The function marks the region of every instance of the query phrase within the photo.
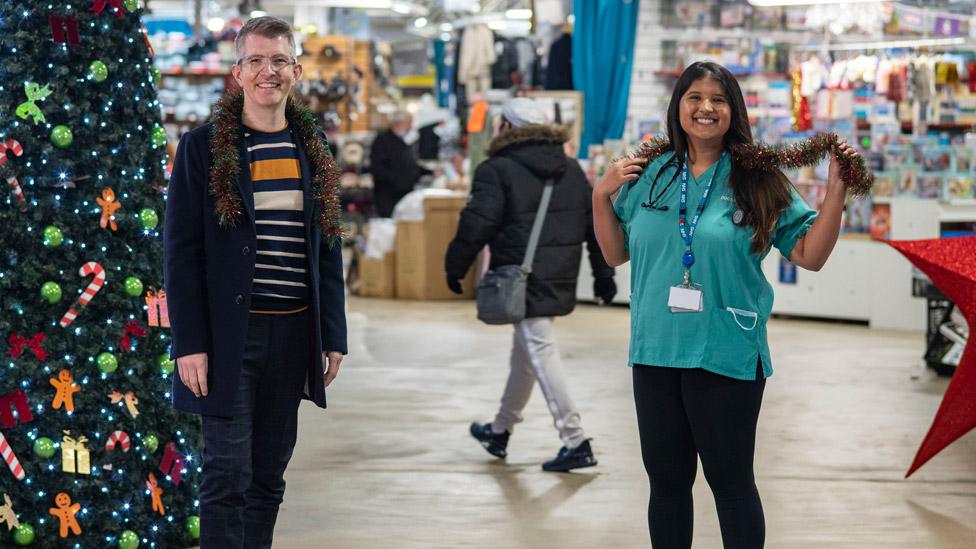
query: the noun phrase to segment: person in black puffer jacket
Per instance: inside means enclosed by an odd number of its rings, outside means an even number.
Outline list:
[[[473,423],[469,431],[493,455],[504,459],[510,433],[519,421],[536,380],[540,385],[564,445],[556,458],[542,465],[546,471],[564,471],[596,464],[589,442],[580,426],[580,417],[568,394],[552,332],[553,317],[569,314],[575,307],[577,282],[582,255],[582,245],[585,241],[594,278],[594,294],[606,304],[617,294],[612,268],[607,265],[593,233],[591,210],[591,188],[577,162],[564,154],[563,145],[569,138],[565,129],[545,124],[545,116],[532,99],[516,97],[504,106],[501,130],[489,147],[489,158],[476,168],[470,201],[462,212],[456,236],[449,246],[445,260],[448,287],[461,294],[460,282],[483,247],[489,245],[491,268],[522,263],[536,213],[546,181],[553,180],[554,188],[527,285],[526,319],[516,324],[510,374],[498,413],[491,423]]]

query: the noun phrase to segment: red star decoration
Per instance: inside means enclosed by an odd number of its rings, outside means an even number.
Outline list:
[[[886,242],[904,255],[917,267],[930,277],[935,286],[957,306],[967,321],[971,329],[976,326],[976,237],[958,237],[951,238],[910,241],[890,241]],[[910,468],[906,474],[906,479],[943,449],[976,426],[976,351],[970,336],[959,364],[948,387],[931,427],[920,447]]]

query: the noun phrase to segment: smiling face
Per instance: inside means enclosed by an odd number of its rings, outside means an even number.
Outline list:
[[[287,36],[283,35],[271,38],[256,34],[248,34],[243,42],[238,63],[233,66],[232,71],[233,77],[242,88],[245,96],[245,105],[266,109],[283,108],[288,95],[302,73],[302,67],[295,61],[294,52]]]
[[[56,495],[55,502],[58,507],[68,507],[71,502],[70,496],[63,492]]]
[[[71,373],[67,370],[63,370],[58,373],[59,380],[63,382],[70,383],[73,381],[73,377]]]
[[[680,99],[679,118],[681,127],[687,135],[689,141],[694,144],[708,144],[721,143],[731,124],[731,108],[727,94],[720,82],[712,78],[705,77],[694,81],[688,89]]]

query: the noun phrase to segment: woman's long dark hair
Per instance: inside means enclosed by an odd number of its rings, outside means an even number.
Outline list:
[[[781,171],[761,172],[742,169],[733,162],[729,184],[737,206],[744,214],[742,223],[754,228],[752,247],[753,253],[761,253],[769,247],[773,229],[781,212],[791,203],[791,183]],[[729,128],[725,135],[723,144],[726,149],[735,144],[752,144],[753,140],[746,107],[741,89],[735,77],[723,66],[712,62],[696,62],[687,67],[676,83],[669,105],[667,119],[667,132],[675,154],[671,161],[680,166],[688,150],[687,136],[680,122],[680,101],[694,82],[703,78],[713,79],[722,86],[731,111],[731,119]]]

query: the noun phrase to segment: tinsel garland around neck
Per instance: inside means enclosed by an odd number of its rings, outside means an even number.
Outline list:
[[[236,226],[242,214],[242,198],[237,188],[237,182],[240,175],[240,158],[239,141],[243,133],[241,118],[244,99],[243,92],[228,93],[215,104],[212,119],[213,125],[210,137],[210,149],[213,160],[209,175],[210,192],[215,199],[215,212],[221,227]],[[340,208],[338,195],[339,175],[334,159],[319,136],[319,130],[314,113],[303,104],[289,97],[286,108],[286,119],[300,141],[312,167],[312,194],[320,206],[319,223],[323,235],[331,241],[342,237],[343,233],[340,221]]]
[[[771,171],[777,168],[790,169],[816,165],[832,151],[834,147],[842,142],[835,133],[821,132],[801,142],[784,146],[771,146],[764,144],[737,144],[730,147],[733,160],[738,166],[748,170]],[[863,157],[859,155],[853,158],[837,155],[840,164],[841,178],[853,196],[860,197],[867,196],[874,181],[874,176],[867,168]],[[671,142],[665,137],[654,137],[641,145],[631,156],[652,160],[672,150]]]

